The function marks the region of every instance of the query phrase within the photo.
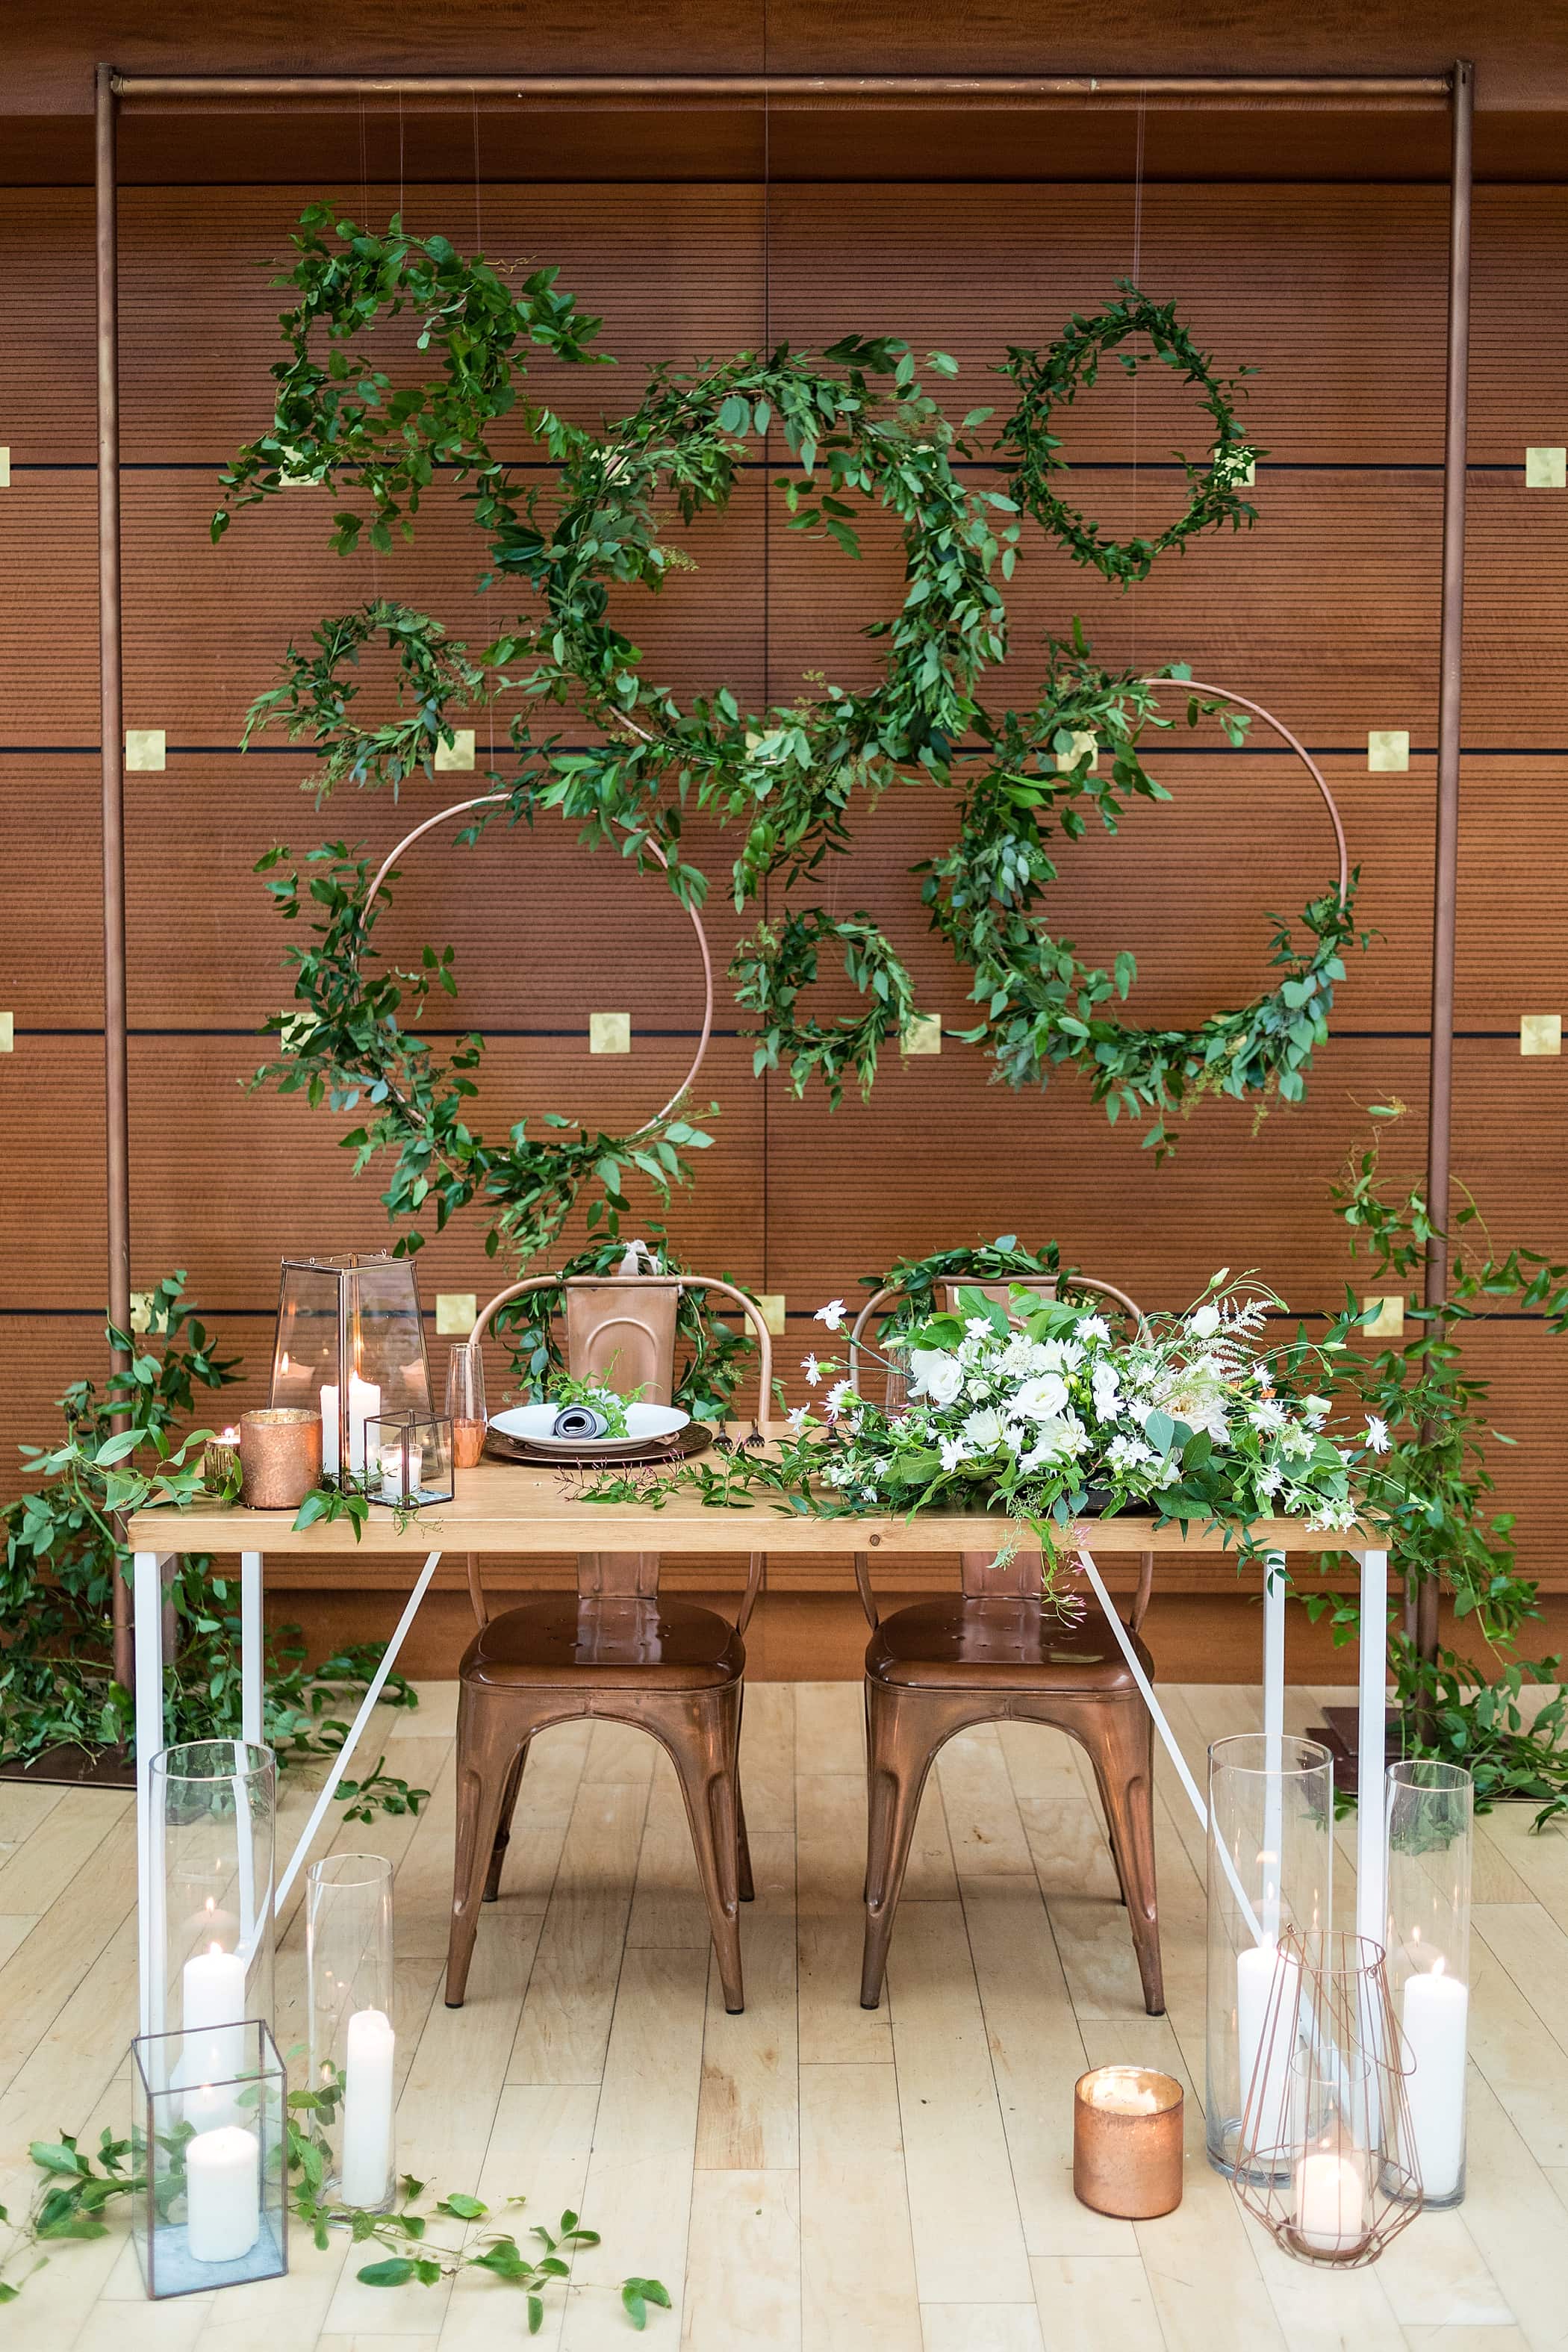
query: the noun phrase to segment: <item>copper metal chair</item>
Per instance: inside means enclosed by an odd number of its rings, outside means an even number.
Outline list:
[[[1072,1624],[1041,1601],[1037,1556],[1020,1552],[1004,1566],[987,1550],[962,1554],[960,1593],[924,1600],[879,1620],[866,1555],[856,1556],[857,1582],[872,1633],[865,1663],[868,1808],[862,2006],[879,2003],[890,1937],[922,1791],[936,1751],[957,1732],[983,1721],[1015,1719],[1055,1726],[1079,1742],[1090,1757],[1108,1826],[1110,1850],[1132,1932],[1147,2011],[1163,2012],[1152,1829],[1153,1727],[1142,1699],[1110,1631],[1092,1620]],[[1137,1635],[1150,1598],[1154,1555],[1144,1552],[1128,1624],[1144,1670],[1152,1677],[1152,1661]],[[1055,1295],[1055,1280],[1033,1277],[1020,1282],[963,1284],[1006,1303],[1010,1286]],[[900,1294],[896,1288],[880,1291],[858,1315],[851,1337],[851,1370],[868,1319]],[[1069,1286],[1114,1299],[1142,1320],[1136,1303],[1108,1285],[1072,1276]],[[959,1283],[949,1283],[947,1303],[952,1308]]]
[[[468,1559],[469,1588],[479,1629],[461,1662],[458,1727],[458,1824],[446,2005],[462,2006],[481,1901],[495,1901],[530,1741],[547,1727],[585,1716],[628,1723],[648,1732],[669,1753],[682,1789],[728,2011],[743,2008],[737,1905],[753,1893],[737,1764],[745,1654],[742,1639],[761,1583],[766,1555],[753,1551],[736,1623],[695,1604],[658,1595],[659,1554],[580,1553],[575,1593],[542,1596],[490,1618],[475,1558]],[[771,1339],[756,1303],[727,1283],[700,1277],[629,1275],[569,1280],[566,1285],[567,1357],[573,1377],[600,1379],[624,1391],[641,1386],[648,1401],[668,1402],[673,1379],[676,1305],[682,1287],[722,1292],[741,1307],[759,1335],[762,1410],[771,1393]],[[481,1313],[468,1344],[476,1347],[499,1307],[534,1289],[562,1286],[547,1275],[504,1289]]]

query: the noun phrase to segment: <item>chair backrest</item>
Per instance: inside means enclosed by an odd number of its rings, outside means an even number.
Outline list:
[[[972,1279],[961,1274],[946,1279],[942,1285],[944,1310],[956,1313],[960,1289],[977,1290],[998,1304],[1008,1305],[1011,1292],[1019,1288],[1046,1298],[1056,1298],[1065,1279],[1070,1292],[1087,1291],[1115,1301],[1130,1312],[1142,1327],[1145,1319],[1140,1306],[1117,1286],[1074,1272],[1068,1275],[1021,1275],[1002,1279],[985,1278]],[[859,1349],[871,1318],[908,1294],[907,1286],[896,1284],[881,1287],[861,1308],[852,1327],[849,1342],[849,1377],[858,1378]]]
[[[467,1344],[476,1349],[499,1309],[513,1299],[542,1290],[564,1288],[568,1370],[574,1379],[596,1381],[624,1394],[641,1387],[646,1402],[668,1404],[672,1401],[677,1308],[683,1289],[721,1294],[740,1307],[759,1342],[759,1419],[765,1418],[772,1391],[772,1338],[756,1301],[725,1280],[687,1274],[665,1275],[638,1271],[584,1276],[536,1276],[503,1288],[479,1311]],[[594,1551],[577,1555],[577,1592],[585,1601],[651,1599],[658,1592],[660,1554]],[[468,1555],[468,1584],[476,1618],[482,1626],[488,1614],[478,1557]],[[750,1616],[763,1555],[754,1553],[740,1622]]]

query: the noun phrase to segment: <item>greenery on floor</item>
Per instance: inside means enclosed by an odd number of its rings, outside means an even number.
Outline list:
[[[383,2214],[332,2204],[323,2197],[327,2149],[313,2112],[336,2101],[304,2090],[289,2095],[290,2108],[312,2112],[309,2122],[289,2121],[289,2208],[325,2252],[333,2230],[347,2230],[354,2245],[377,2245],[392,2251],[357,2271],[362,2284],[388,2289],[408,2284],[433,2285],[471,2269],[525,2292],[528,2334],[536,2334],[544,2323],[546,2294],[570,2280],[572,2259],[602,2241],[570,2210],[562,2214],[553,2230],[536,2224],[525,2233],[538,2242],[538,2252],[525,2252],[513,2231],[484,2230],[472,2240],[466,2233],[491,2218],[489,2207],[476,2196],[455,2190],[437,2200],[432,2215],[416,2210],[426,2184],[404,2175],[396,2210]],[[70,2134],[29,2144],[29,2155],[41,2178],[26,2214],[15,2221],[0,2205],[0,2305],[17,2300],[26,2279],[47,2264],[52,2244],[103,2239],[109,2232],[105,2214],[117,2201],[146,2193],[145,2146],[138,2132],[123,2138],[104,2128],[95,2160]],[[620,2283],[618,2296],[633,2328],[645,2329],[649,2306],[670,2308],[668,2290],[658,2280],[633,2274]],[[157,2180],[160,2210],[183,2192],[184,2149],[196,2133],[184,2123],[163,2146],[169,2161]],[[426,2235],[433,2217],[462,2225],[465,2240],[454,2247]]]
[[[1489,1384],[1466,1358],[1467,1341],[1489,1313],[1533,1316],[1556,1336],[1568,1335],[1568,1268],[1529,1248],[1496,1249],[1473,1197],[1458,1185],[1449,1218],[1450,1276],[1447,1302],[1429,1308],[1421,1300],[1421,1278],[1434,1223],[1420,1182],[1401,1183],[1382,1167],[1383,1138],[1405,1112],[1398,1102],[1372,1107],[1378,1127],[1352,1156],[1331,1189],[1332,1206],[1347,1228],[1352,1255],[1367,1258],[1377,1296],[1404,1296],[1406,1336],[1368,1357],[1347,1357],[1347,1376],[1361,1409],[1387,1426],[1386,1484],[1392,1515],[1391,1564],[1410,1589],[1438,1580],[1451,1592],[1456,1617],[1479,1627],[1493,1657],[1484,1670],[1446,1647],[1428,1662],[1402,1633],[1391,1642],[1391,1668],[1413,1749],[1462,1765],[1473,1772],[1479,1807],[1507,1798],[1538,1803],[1537,1825],[1568,1813],[1568,1701],[1561,1691],[1531,1717],[1522,1702],[1526,1685],[1559,1683],[1561,1658],[1529,1662],[1515,1655],[1521,1633],[1542,1617],[1538,1585],[1517,1571],[1513,1513],[1495,1510],[1490,1446],[1514,1443],[1489,1422]],[[1303,1594],[1310,1616],[1331,1618],[1336,1642],[1353,1639],[1360,1615],[1352,1595]]]
[[[221,1499],[231,1481],[207,1485],[204,1457],[210,1429],[191,1427],[198,1402],[235,1382],[238,1359],[220,1360],[185,1293],[183,1270],[156,1286],[145,1334],[108,1333],[131,1361],[102,1385],[79,1379],[58,1399],[64,1432],[52,1446],[24,1445],[30,1490],[0,1512],[6,1545],[0,1581],[0,1758],[28,1759],[53,1747],[109,1748],[130,1740],[132,1695],[113,1678],[112,1582],[129,1573],[130,1555],[120,1537],[116,1517],[149,1504]],[[176,1633],[165,1692],[170,1738],[177,1742],[239,1734],[240,1650],[237,1589],[206,1555],[179,1554],[169,1591]],[[296,1627],[268,1634],[263,1734],[283,1766],[319,1761],[336,1753],[385,1645],[355,1643],[309,1670]],[[426,1792],[383,1770],[384,1759],[360,1778],[340,1784],[352,1820],[416,1810]],[[403,1676],[391,1675],[383,1693],[384,1704],[413,1709],[417,1696]]]

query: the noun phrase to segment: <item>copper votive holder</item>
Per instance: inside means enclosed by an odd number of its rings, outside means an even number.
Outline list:
[[[203,1452],[202,1473],[205,1484],[220,1492],[225,1490],[238,1462],[238,1430],[231,1426],[206,1442]]]
[[[1074,2090],[1074,2190],[1079,2200],[1103,2214],[1136,2221],[1151,2219],[1172,2211],[1180,2204],[1183,2191],[1184,2091],[1177,2080],[1152,2069],[1123,2064],[1095,2068],[1079,2078]]]
[[[240,1500],[246,1507],[261,1509],[296,1508],[321,1485],[322,1463],[322,1426],[320,1414],[302,1408],[270,1408],[242,1413],[239,1425]]]

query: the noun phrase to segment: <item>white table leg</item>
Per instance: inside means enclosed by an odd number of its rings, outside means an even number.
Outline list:
[[[372,1712],[425,1596],[442,1554],[437,1549],[428,1556],[393,1635],[314,1805],[303,1832],[278,1883],[275,1907],[279,1914],[294,1880],[308,1855],[309,1849]]]
[[[139,2032],[143,2035],[163,2032],[167,1971],[163,1826],[153,1803],[152,1760],[165,1743],[163,1678],[163,1555],[140,1550],[133,1555],[133,1625],[135,1650],[134,1732],[138,1843]]]
[[[263,1744],[263,1693],[264,1647],[262,1605],[262,1554],[248,1550],[240,1555],[241,1593],[241,1736],[247,1743]]]
[[[1387,1658],[1387,1553],[1384,1549],[1361,1552],[1357,1845],[1357,1933],[1383,1947],[1386,1939],[1385,1904],[1384,1793]]]
[[[1282,1787],[1287,1591],[1286,1561],[1283,1552],[1268,1552],[1265,1557],[1263,1709],[1266,1769],[1270,1777],[1266,1784],[1264,1837],[1266,1856],[1263,1899],[1263,1927],[1269,1939],[1279,1938],[1283,1831]]]

